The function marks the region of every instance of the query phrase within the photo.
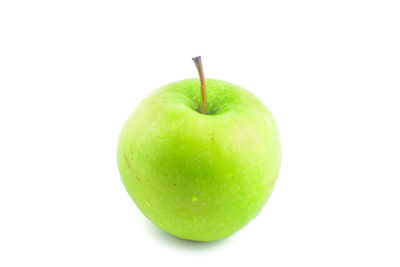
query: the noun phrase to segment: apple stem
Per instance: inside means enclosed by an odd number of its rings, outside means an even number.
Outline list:
[[[202,106],[202,112],[203,114],[207,114],[207,110],[206,93],[206,84],[203,69],[202,63],[201,56],[198,56],[198,57],[191,58],[194,62],[198,71],[199,77],[200,77],[201,87]]]

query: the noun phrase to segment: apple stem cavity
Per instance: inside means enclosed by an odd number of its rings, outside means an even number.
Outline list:
[[[202,106],[202,113],[206,115],[207,114],[207,110],[206,91],[206,85],[203,68],[202,63],[201,56],[198,56],[198,57],[191,58],[194,62],[198,71],[199,77],[200,77],[201,87]]]

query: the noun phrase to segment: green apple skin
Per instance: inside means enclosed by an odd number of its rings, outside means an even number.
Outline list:
[[[167,232],[179,238],[198,241],[212,241],[228,237],[246,225],[261,211],[272,191],[280,170],[281,150],[278,129],[272,115],[261,101],[248,91],[238,86],[222,81],[206,78],[208,115],[200,114],[201,100],[200,83],[199,79],[187,79],[170,84],[158,89],[140,103],[124,125],[119,137],[117,162],[123,183],[128,193],[142,213],[155,224]]]

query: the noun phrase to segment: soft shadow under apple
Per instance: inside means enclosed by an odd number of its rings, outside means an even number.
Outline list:
[[[164,243],[180,248],[190,250],[207,250],[226,245],[232,237],[225,238],[220,240],[207,242],[202,242],[182,239],[174,236],[162,230],[153,224],[151,223],[147,223],[148,232],[154,236],[159,240]]]

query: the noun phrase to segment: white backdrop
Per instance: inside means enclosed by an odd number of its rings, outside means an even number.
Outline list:
[[[92,1],[88,0],[48,1],[2,0],[0,8],[0,266],[286,266],[400,266],[400,140],[400,5],[398,1],[365,1],[347,0],[325,1],[205,1]],[[274,114],[280,129],[283,149],[281,173],[272,196],[260,215],[245,228],[226,240],[209,243],[188,242],[171,237],[155,227],[140,213],[123,188],[116,165],[116,148],[119,131],[133,108],[154,89],[177,80],[198,76],[191,57],[202,55],[206,77],[221,79],[243,86],[258,96]]]

